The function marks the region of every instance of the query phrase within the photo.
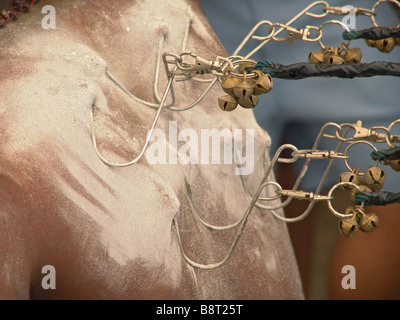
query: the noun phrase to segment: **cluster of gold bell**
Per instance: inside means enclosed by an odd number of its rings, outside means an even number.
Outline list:
[[[319,51],[313,51],[310,53],[308,58],[309,62],[317,63],[340,64],[356,64],[360,62],[362,58],[362,54],[360,48],[349,48],[346,44],[342,43],[340,47],[335,48],[327,46]]]
[[[365,39],[368,46],[377,48],[379,51],[387,53],[391,52],[395,45],[400,45],[400,38],[394,37],[390,37],[388,38],[387,38],[376,40]]]
[[[374,231],[378,227],[379,223],[379,219],[377,214],[372,212],[371,213],[367,213],[364,208],[358,205],[354,205],[356,206],[351,206],[346,209],[346,214],[351,214],[353,215],[349,218],[339,220],[339,230],[341,234],[347,237],[352,237],[359,230],[367,233]]]
[[[380,168],[373,166],[366,169],[363,176],[360,173],[359,168],[355,168],[350,172],[345,172],[340,175],[339,182],[350,182],[358,186],[359,189],[350,187],[345,187],[345,189],[350,190],[350,198],[354,205],[355,206],[349,206],[346,210],[346,214],[353,214],[350,218],[341,219],[339,222],[339,230],[342,235],[349,237],[353,236],[358,230],[365,232],[372,232],[379,226],[379,219],[376,213],[366,213],[362,206],[357,205],[356,200],[356,194],[362,192],[375,192],[382,189],[386,176],[384,171]]]
[[[244,108],[252,108],[256,106],[258,102],[258,95],[267,93],[273,88],[273,81],[271,76],[258,70],[251,71],[257,76],[249,78],[244,67],[238,69],[242,73],[243,77],[238,77],[231,73],[225,77],[221,84],[222,89],[228,94],[218,98],[218,106],[224,111],[233,111],[239,105]]]

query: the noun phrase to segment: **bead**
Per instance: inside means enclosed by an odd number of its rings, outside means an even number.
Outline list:
[[[230,95],[226,95],[222,97],[219,97],[218,100],[218,104],[222,111],[232,111],[237,108],[238,103],[235,98]]]
[[[376,167],[370,167],[365,170],[364,175],[365,184],[373,191],[378,191],[382,189],[384,182],[386,178],[385,172],[380,168]]]

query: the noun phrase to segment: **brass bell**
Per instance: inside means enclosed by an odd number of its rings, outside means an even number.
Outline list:
[[[324,57],[322,48],[320,52],[314,51],[310,52],[309,56],[308,57],[308,61],[312,63],[323,63],[324,61]]]
[[[400,171],[400,160],[396,159],[397,160],[391,160],[390,163],[391,168],[396,171]]]
[[[400,45],[400,37],[395,37],[393,38],[395,42],[395,45]]]
[[[352,213],[353,215],[352,217],[339,220],[338,225],[339,230],[340,234],[347,237],[351,237],[355,235],[359,229],[358,221],[357,220],[358,218],[353,209],[353,207],[348,207],[346,210],[346,214]]]
[[[353,183],[357,185],[363,184],[363,179],[361,175],[359,175],[360,168],[355,168],[350,172],[344,172],[340,174],[339,179],[340,182],[349,182]],[[346,185],[342,187],[347,190],[351,190],[354,189],[350,186],[346,186]]]
[[[252,84],[253,81],[250,79],[246,79],[246,73],[244,73],[244,78],[233,90],[233,94],[239,99],[248,98],[253,95],[254,91],[254,87]]]
[[[258,97],[255,95],[253,95],[247,98],[239,98],[238,101],[239,105],[247,109],[255,107],[258,103]]]
[[[237,108],[238,103],[235,98],[230,95],[224,95],[226,96],[219,97],[218,100],[218,104],[222,111],[232,111]]]
[[[254,70],[254,73],[258,74],[258,78],[254,81],[254,95],[258,95],[268,93],[273,87],[273,81],[272,77],[268,74],[265,74],[258,70]]]
[[[353,188],[350,193],[350,198],[352,202],[356,204],[356,200],[355,198],[356,194],[363,192],[372,192],[372,191],[368,186],[364,185],[358,185],[359,189]]]
[[[364,177],[365,183],[372,191],[378,191],[382,189],[384,182],[386,178],[385,172],[380,168],[371,166],[373,167],[371,167],[367,168],[364,173]]]
[[[359,223],[359,227],[361,231],[366,232],[371,232],[375,230],[379,225],[379,218],[377,214],[375,213],[365,213],[361,215]]]
[[[324,57],[324,61],[325,63],[334,64],[345,64],[345,60],[342,55],[341,52],[340,48],[336,48],[334,49],[330,47],[327,47],[323,56]]]
[[[229,77],[225,77],[221,84],[222,89],[227,93],[231,95],[233,95],[233,91],[235,87],[239,85],[241,81],[239,78],[232,76],[227,76]]]
[[[369,39],[365,39],[366,44],[370,47],[374,47],[372,48],[376,47],[376,40]]]
[[[353,48],[349,49],[344,43],[342,43],[342,47],[346,53],[344,57],[345,60],[347,64],[355,64],[360,63],[360,62],[362,58],[362,53],[360,49],[361,48]]]
[[[377,40],[376,43],[376,48],[382,52],[388,53],[391,52],[395,45],[395,41],[393,37],[388,37],[390,38],[381,39]]]

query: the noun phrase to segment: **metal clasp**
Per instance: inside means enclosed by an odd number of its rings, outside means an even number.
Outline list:
[[[275,192],[283,196],[285,196],[292,197],[301,200],[312,200],[316,201],[327,200],[332,200],[333,198],[334,197],[330,196],[317,195],[312,192],[307,192],[299,190],[279,190]]]
[[[331,150],[321,150],[307,149],[303,149],[305,150],[301,150],[293,152],[292,155],[295,158],[317,159],[337,159],[335,158],[342,159],[346,159],[350,157],[343,153],[339,153]]]
[[[304,29],[299,29],[286,25],[278,23],[273,25],[277,25],[285,29],[287,33],[285,37],[281,37],[279,38],[275,36],[271,37],[275,41],[288,41],[289,45],[293,44],[293,40],[298,40],[309,41],[311,42],[320,40],[322,33],[319,28],[319,27],[307,25]],[[316,30],[317,34],[315,38],[311,38],[310,35],[310,30]]]
[[[344,123],[339,126],[344,127],[349,127],[355,130],[353,137],[347,139],[340,136],[339,132],[337,130],[336,135],[336,136],[339,140],[348,142],[349,141],[364,140],[368,140],[379,143],[384,142],[385,142],[387,138],[387,134],[378,132],[376,129],[370,128],[366,128],[362,126],[362,121],[358,120],[356,124],[354,124]]]
[[[177,70],[173,73],[183,75],[188,79],[195,77],[197,75],[209,74],[213,73],[214,74],[219,75],[223,73],[223,69],[228,65],[233,68],[232,62],[227,58],[221,57],[217,57],[215,61],[213,60],[206,59],[192,52],[186,51],[180,54],[180,60],[176,59],[176,64]],[[185,62],[184,59],[187,55],[194,60],[190,62]]]
[[[377,14],[374,11],[367,9],[357,7],[349,6],[341,6],[343,7],[337,6],[331,6],[333,7],[328,7],[324,8],[324,11],[330,14],[337,15],[345,15],[352,14],[352,13],[357,16],[358,15],[370,16],[370,17]]]

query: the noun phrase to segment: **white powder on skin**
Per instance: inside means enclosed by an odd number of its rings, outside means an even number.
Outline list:
[[[268,291],[271,297],[285,295],[285,286],[293,282],[293,291],[286,294],[301,297],[299,280],[290,244],[285,226],[267,213],[254,210],[234,255],[224,268],[208,271],[194,270],[183,262],[171,221],[178,213],[185,250],[196,262],[216,262],[224,257],[232,242],[235,231],[228,233],[215,233],[205,229],[195,219],[196,214],[212,224],[229,224],[241,218],[249,203],[238,176],[234,175],[235,166],[191,165],[149,165],[143,162],[124,168],[109,168],[97,158],[90,138],[93,105],[95,131],[98,137],[99,149],[111,162],[129,161],[138,154],[156,111],[132,101],[105,76],[106,64],[110,65],[107,55],[101,55],[84,44],[63,38],[54,33],[51,37],[44,34],[24,41],[23,45],[36,53],[37,60],[30,75],[20,81],[10,80],[0,88],[0,95],[8,97],[1,109],[10,138],[2,147],[9,156],[36,156],[32,161],[44,164],[40,174],[45,175],[53,188],[57,212],[72,232],[71,246],[76,243],[83,247],[84,256],[76,257],[76,265],[89,266],[87,273],[103,280],[110,290],[129,291],[133,284],[144,292],[160,285],[196,295],[201,298],[229,298],[256,295],[249,286],[253,283],[261,284],[260,294]],[[152,1],[139,1],[130,11],[122,14],[119,23],[123,32],[133,39],[132,59],[126,64],[134,69],[119,79],[134,93],[150,101],[158,37],[168,31],[164,50],[179,53],[183,35],[191,14],[193,20],[187,48],[208,58],[214,58],[223,51],[209,33],[204,23],[184,1]],[[217,97],[223,93],[216,85],[199,105],[183,113],[164,110],[157,127],[168,132],[168,121],[177,121],[179,128],[193,128],[199,132],[203,128],[255,129],[256,159],[261,159],[265,145],[270,145],[269,137],[257,125],[250,110],[239,109],[231,113],[222,113],[217,106]],[[176,85],[177,102],[180,106],[189,104],[204,90],[204,85],[188,81]],[[246,178],[250,193],[254,191],[262,176],[261,163],[256,163],[256,169],[251,177]],[[249,280],[245,274],[231,282],[232,276],[250,265],[254,267]],[[189,182],[192,192],[193,209],[188,207],[185,179]],[[140,279],[140,274],[133,274],[139,266],[149,272],[151,280]],[[165,76],[160,82],[160,92],[165,86]],[[7,105],[19,107],[11,110]],[[132,43],[126,43],[125,51]],[[26,163],[27,158],[17,162]],[[98,253],[104,252],[106,259]]]

